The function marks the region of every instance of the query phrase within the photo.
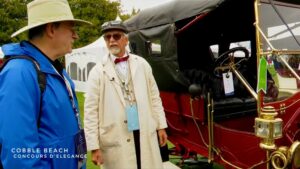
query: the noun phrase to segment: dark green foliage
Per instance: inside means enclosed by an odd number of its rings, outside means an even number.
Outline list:
[[[110,20],[114,20],[119,12],[119,8],[120,4],[117,2],[110,2],[107,0],[70,0],[69,2],[74,15],[74,17],[86,20],[92,22],[94,25],[91,27],[79,27],[78,29],[78,33],[80,38],[79,40],[75,42],[75,48],[83,46],[90,43],[94,41],[101,36],[101,30],[100,28],[102,24],[106,21]]]
[[[108,0],[69,0],[69,3],[73,12],[75,18],[78,18],[92,22],[95,25],[91,26],[78,27],[78,34],[80,39],[75,42],[74,48],[82,47],[98,39],[101,35],[101,25],[106,21],[110,20],[114,20],[119,13],[121,20],[129,19],[130,15],[120,15],[121,8],[119,2],[111,2]],[[10,38],[11,34],[23,27],[27,25],[27,9],[26,4],[33,0],[0,0],[0,46],[6,43],[14,42],[18,42],[21,40],[27,39],[27,34],[23,33],[14,38]]]
[[[27,21],[26,4],[33,0],[0,0],[0,45],[5,44],[3,43],[15,42],[25,38],[26,36],[27,35],[22,35],[12,39],[10,37],[12,33],[13,33],[22,27],[27,25]]]

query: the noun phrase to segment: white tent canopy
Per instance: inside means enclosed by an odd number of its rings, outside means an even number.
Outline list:
[[[71,53],[66,55],[65,60],[66,65],[66,69],[72,80],[74,81],[75,85],[75,90],[78,91],[82,92],[86,92],[86,84],[88,76],[90,71],[101,58],[103,56],[108,54],[109,53],[104,39],[103,36],[102,36],[94,42],[88,45],[81,48],[75,49]],[[156,52],[160,52],[162,50],[161,49],[160,45],[152,43],[152,50]],[[129,47],[127,44],[126,49],[128,51],[130,51]]]
[[[70,75],[74,82],[76,87],[76,91],[85,92],[86,90],[86,85],[85,85],[90,71],[95,64],[99,61],[102,56],[108,54],[108,51],[103,37],[101,37],[94,42],[88,45],[81,48],[75,49],[71,53],[66,55],[65,60],[66,65],[66,69],[69,75]]]

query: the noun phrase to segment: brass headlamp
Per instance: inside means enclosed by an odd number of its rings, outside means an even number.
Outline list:
[[[255,118],[255,132],[256,136],[261,138],[263,139],[261,143],[260,142],[260,147],[267,150],[274,150],[276,149],[275,140],[282,137],[282,119],[278,118],[275,118],[277,115],[278,114],[272,106],[266,106],[261,109],[260,117]]]

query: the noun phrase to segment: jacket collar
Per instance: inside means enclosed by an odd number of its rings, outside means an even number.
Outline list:
[[[130,53],[128,52],[127,52],[129,56],[128,62],[130,69],[132,78],[134,79],[136,72],[138,64],[139,66],[138,61],[138,56]],[[107,54],[103,56],[101,60],[103,62],[101,62],[104,68],[108,66],[109,67],[111,68],[108,68],[113,70],[107,71],[108,72],[115,72],[114,65],[112,64],[114,64],[111,59],[110,54]]]
[[[117,76],[115,68],[114,63],[109,55],[110,54],[108,54],[103,57],[102,58],[102,62],[104,74],[105,74],[108,76],[109,80],[113,82],[113,86],[114,86],[118,94],[121,99],[122,104],[125,106],[125,103],[123,98],[123,94],[120,86],[120,82],[118,82],[118,76]],[[131,79],[134,84],[135,80],[135,75],[137,71],[138,65],[139,67],[138,60],[138,56],[131,54],[129,54],[128,64],[129,64],[130,69]]]

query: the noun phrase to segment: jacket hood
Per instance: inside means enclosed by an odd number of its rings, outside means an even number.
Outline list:
[[[12,43],[10,44],[6,44],[2,46],[2,50],[5,56],[8,57],[13,56],[26,55],[26,51],[20,46],[20,43]]]
[[[2,50],[4,54],[4,56],[10,58],[8,57],[15,56],[20,56],[25,55],[31,57],[37,61],[39,63],[41,71],[48,73],[55,74],[57,74],[56,73],[53,68],[52,65],[45,55],[30,43],[27,41],[23,41],[19,43],[16,43],[6,44],[2,46]]]

